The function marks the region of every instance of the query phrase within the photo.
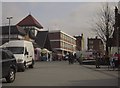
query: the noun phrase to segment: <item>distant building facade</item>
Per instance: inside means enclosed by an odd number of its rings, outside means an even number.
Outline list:
[[[75,38],[72,36],[71,36],[64,32],[60,30],[51,30],[53,31],[49,31],[49,36],[51,44],[52,49],[57,55],[58,59],[60,59],[65,55],[70,52],[75,52],[76,50],[76,38]]]
[[[117,7],[115,7],[115,18],[114,31],[112,36],[113,37],[109,39],[109,49],[111,54],[113,54],[117,52],[118,53],[120,53],[120,7],[119,6]],[[120,1],[118,4],[120,5]],[[119,7],[119,9],[117,8]]]
[[[24,40],[31,41],[33,43],[34,47],[45,48],[49,50],[52,50],[50,44],[50,42],[48,36],[48,31],[44,31],[43,28],[43,26],[30,14],[27,16],[18,23],[15,25],[11,25],[10,28],[10,40]],[[9,26],[1,26],[0,29],[2,35],[0,35],[1,45],[9,41]]]
[[[87,40],[88,44],[87,42],[88,46],[87,44],[88,47],[88,50],[91,50],[99,52],[103,54],[104,50],[104,46],[102,40],[96,37],[97,38],[88,38]]]
[[[1,26],[0,28],[1,32],[0,39],[1,45],[9,41],[9,36],[10,38],[10,40],[20,40],[25,39],[26,33],[23,29],[22,27],[14,25],[12,25],[11,28],[10,33],[10,37],[9,34],[9,26]]]
[[[25,39],[30,41],[34,41],[35,38],[38,32],[42,30],[40,29],[43,29],[43,27],[30,13],[28,16],[23,19],[18,23],[16,24],[19,26],[23,28],[26,33]]]
[[[83,34],[74,36],[76,39],[76,51],[80,51],[83,50]]]

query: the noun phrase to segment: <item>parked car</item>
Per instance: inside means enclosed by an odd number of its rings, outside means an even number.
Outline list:
[[[14,81],[15,79],[15,77],[17,69],[16,59],[15,58],[11,51],[4,49],[0,49],[0,53],[1,55],[0,56],[2,56],[0,60],[0,64],[2,67],[2,77],[0,77],[1,78],[5,78],[8,83],[10,83]]]
[[[64,59],[65,61],[69,59],[69,57],[70,56],[66,55],[63,57],[63,61]]]

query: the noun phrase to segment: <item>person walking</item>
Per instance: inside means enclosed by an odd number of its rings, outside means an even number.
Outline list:
[[[80,56],[79,60],[80,58],[80,64],[82,64],[83,58],[83,56],[81,52]]]
[[[110,55],[110,67],[114,68],[112,69],[115,70],[115,59],[113,55]]]
[[[69,57],[68,58],[69,64],[73,64],[73,54],[71,53],[69,53]]]
[[[82,60],[83,60],[82,54],[80,54],[79,58],[77,58],[78,63],[81,65],[82,64]]]
[[[114,55],[115,62],[114,60],[115,64],[115,68],[118,68],[119,64],[118,57],[117,51]]]
[[[96,68],[100,68],[100,53],[96,53],[96,58],[95,56],[96,63],[95,61],[96,67]]]

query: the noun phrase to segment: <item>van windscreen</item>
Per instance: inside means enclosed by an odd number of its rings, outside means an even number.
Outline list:
[[[24,47],[7,47],[8,51],[9,50],[14,54],[23,54],[24,50]]]

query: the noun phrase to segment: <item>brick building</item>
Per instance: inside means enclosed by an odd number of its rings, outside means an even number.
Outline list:
[[[110,53],[113,54],[116,52],[120,53],[120,11],[119,13],[120,9],[118,9],[116,6],[115,9],[115,24],[113,25],[114,27],[114,31],[112,36],[113,37],[109,39],[109,41]],[[120,3],[120,2],[119,1],[119,3]]]
[[[75,38],[72,36],[71,36],[60,30],[52,30],[50,31],[49,32],[49,37],[51,45],[53,52],[57,54],[57,58],[59,59],[63,58],[63,56],[67,54],[69,52],[75,52],[76,48],[76,38]]]
[[[19,26],[23,28],[26,33],[25,39],[30,41],[34,41],[35,37],[36,37],[37,33],[43,29],[43,26],[30,14],[27,16],[18,23],[16,24]]]
[[[1,45],[9,41],[9,36],[10,38],[10,40],[20,40],[25,38],[26,34],[26,33],[22,27],[14,25],[11,26],[10,37],[9,34],[9,26],[0,26],[0,29],[1,33],[0,38]]]
[[[48,48],[46,49],[51,50],[50,42],[48,36],[48,31],[44,31],[43,28],[43,26],[30,14],[24,18],[19,22],[15,25],[11,25],[10,28],[10,40],[27,40],[32,42],[34,46],[35,47],[44,48]],[[1,25],[0,30],[2,33],[2,35],[0,35],[0,40],[1,40],[0,42],[2,42],[1,45],[9,41],[9,26],[2,26]]]
[[[88,44],[87,42],[88,46],[88,50],[91,50],[99,52],[103,54],[104,50],[104,46],[102,40],[96,37],[97,38],[88,38],[87,40]]]
[[[76,51],[80,51],[83,50],[83,34],[74,36],[76,39]]]

